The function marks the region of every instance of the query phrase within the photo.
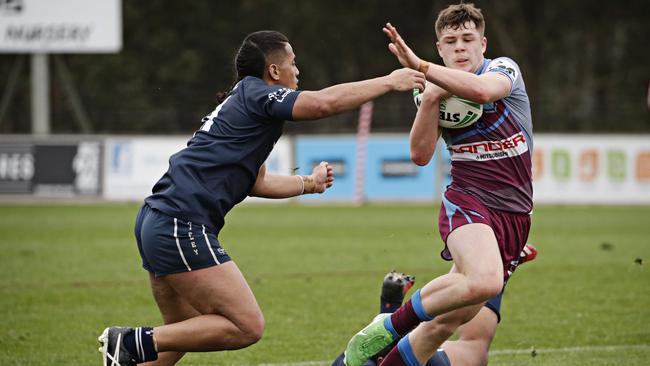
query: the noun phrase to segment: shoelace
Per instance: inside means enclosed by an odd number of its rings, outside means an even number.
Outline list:
[[[110,366],[120,366],[119,359],[119,354],[122,334],[119,334],[117,340],[115,347],[115,350],[112,356],[110,353],[110,350],[107,349],[107,351],[105,354],[104,362],[104,366],[108,366],[107,363],[107,358],[111,360],[111,362]],[[108,338],[106,341],[108,342]],[[108,345],[107,343],[107,347],[108,349]]]

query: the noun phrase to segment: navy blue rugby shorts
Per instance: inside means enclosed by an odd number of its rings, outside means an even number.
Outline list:
[[[145,203],[141,208],[137,216],[135,226],[135,235],[142,262],[143,268],[158,277],[174,273],[186,272],[221,264],[232,260],[221,246],[215,234],[202,225],[189,222],[169,216],[158,210],[152,208]]]

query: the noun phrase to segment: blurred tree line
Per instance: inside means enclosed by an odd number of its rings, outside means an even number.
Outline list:
[[[387,20],[395,24],[416,53],[435,62],[441,62],[435,49],[434,22],[438,12],[452,2],[426,0],[394,1],[289,1],[249,0],[233,1],[123,0],[123,48],[119,54],[75,54],[59,55],[70,71],[92,124],[93,133],[189,134],[197,128],[202,117],[213,109],[216,93],[230,88],[234,75],[232,59],[241,41],[248,33],[262,29],[277,29],[288,36],[297,55],[301,89],[319,89],[333,84],[383,75],[400,66],[387,49],[387,40],[380,29]],[[646,101],[650,77],[650,0],[602,1],[572,0],[560,2],[545,0],[531,2],[514,0],[478,1],[474,3],[482,9],[486,19],[487,57],[509,56],[520,64],[531,101],[535,132],[650,132],[650,115]],[[28,55],[4,55],[0,56],[0,85],[5,85],[16,63],[24,62],[15,97],[0,125],[0,133],[30,133],[30,98]],[[373,132],[407,132],[415,112],[410,93],[395,93],[380,98],[375,102]],[[62,84],[51,67],[52,130],[55,134],[80,132]],[[356,131],[357,112],[350,112],[324,121],[286,124],[288,133],[335,133]]]

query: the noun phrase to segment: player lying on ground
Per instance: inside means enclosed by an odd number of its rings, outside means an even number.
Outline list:
[[[500,308],[503,291],[497,296],[489,300],[474,318],[458,328],[458,340],[444,342],[434,355],[426,362],[426,366],[472,366],[487,365],[489,348],[496,332],[497,326],[501,319]],[[402,303],[404,296],[414,284],[415,279],[411,276],[391,271],[384,279],[380,300],[380,313],[392,313],[399,308]],[[538,253],[537,248],[527,243],[520,255],[519,264],[534,260]],[[383,359],[392,346],[391,346],[365,362],[363,366],[377,366]],[[332,366],[345,366],[343,352],[333,363]]]
[[[264,163],[282,133],[285,120],[314,120],[356,108],[368,101],[391,91],[406,91],[424,87],[424,76],[416,70],[401,69],[383,77],[332,86],[318,91],[297,91],[299,74],[293,49],[285,35],[274,31],[261,31],[247,35],[235,58],[236,82],[229,92],[220,94],[217,107],[206,117],[185,148],[170,157],[168,170],[153,188],[153,194],[147,197],[136,219],[135,234],[143,268],[148,271],[152,292],[165,324],[154,327],[108,327],[99,338],[104,365],[123,366],[152,361],[151,365],[173,365],[187,352],[203,352],[240,349],[255,343],[263,336],[264,318],[255,297],[241,272],[219,242],[218,237],[229,211],[248,196],[271,198],[286,198],[309,193],[322,193],[333,184],[332,168],[324,162],[316,166],[310,176],[285,176],[266,173]],[[116,309],[116,316],[129,309]]]

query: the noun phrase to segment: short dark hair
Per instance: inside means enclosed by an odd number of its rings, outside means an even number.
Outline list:
[[[285,35],[279,32],[270,30],[262,30],[247,35],[240,46],[234,59],[235,73],[235,80],[232,86],[247,76],[251,76],[263,78],[265,69],[267,65],[269,57],[280,51],[285,51],[286,44],[290,41]],[[217,94],[217,102],[220,103],[226,98],[229,92],[223,92]]]
[[[480,34],[483,35],[485,28],[485,23],[481,9],[475,7],[473,3],[461,3],[459,4],[451,5],[440,12],[435,23],[435,28],[436,34],[439,39],[443,29],[450,27],[455,30],[465,26],[466,23],[470,22],[474,22],[475,25]]]

